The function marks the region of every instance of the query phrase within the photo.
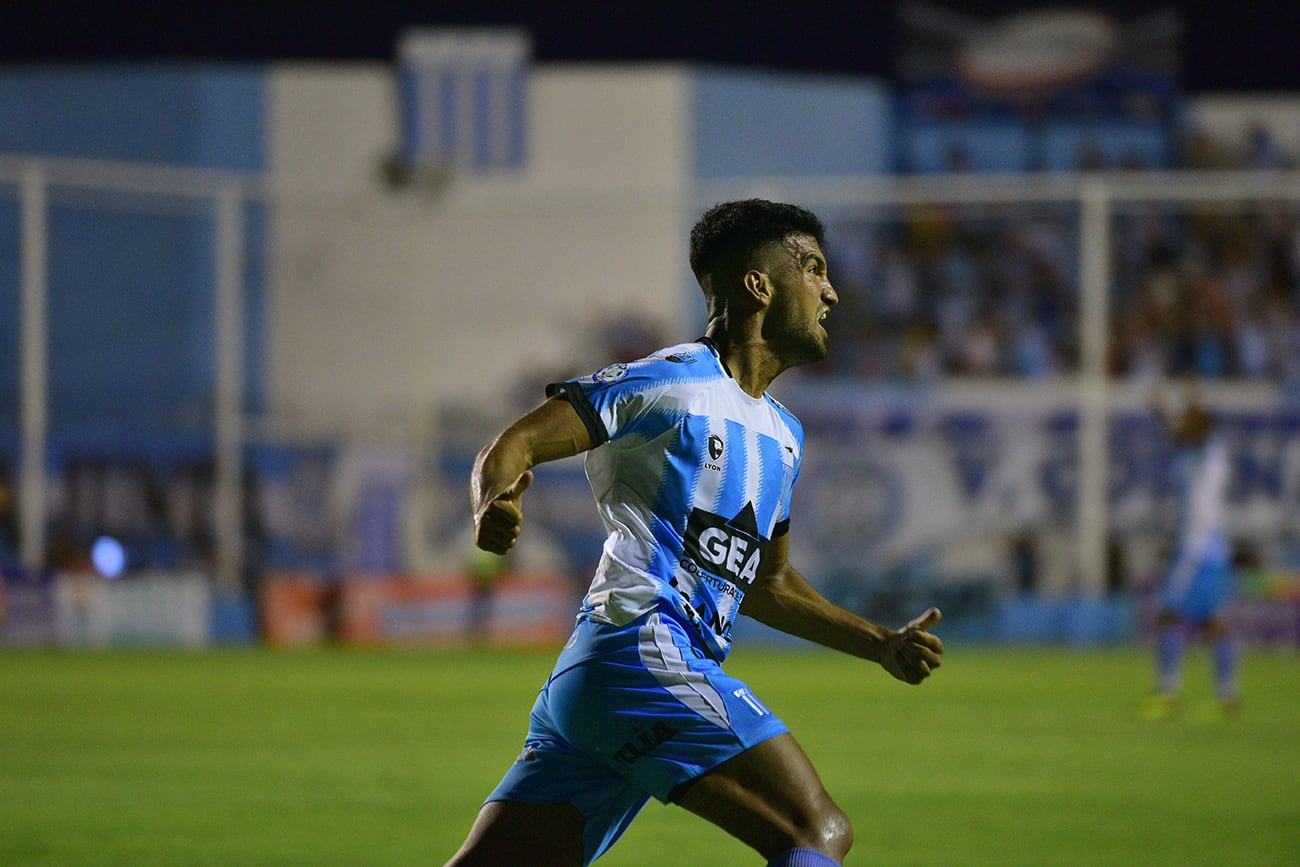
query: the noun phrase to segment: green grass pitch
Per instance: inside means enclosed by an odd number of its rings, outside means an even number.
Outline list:
[[[8,651],[0,654],[0,858],[5,865],[396,865],[441,863],[458,845],[481,800],[518,751],[532,696],[552,663],[552,651]],[[1231,723],[1139,721],[1130,709],[1150,683],[1150,660],[1142,650],[949,648],[944,668],[920,688],[896,683],[872,666],[817,650],[782,652],[747,648],[741,643],[728,666],[784,717],[855,824],[857,840],[849,865],[1275,865],[1300,863],[1300,661],[1293,652],[1246,654],[1242,669],[1244,713]],[[678,809],[651,802],[602,865],[758,865],[759,859],[721,832]],[[1186,671],[1190,710],[1209,693],[1208,663],[1198,650]]]

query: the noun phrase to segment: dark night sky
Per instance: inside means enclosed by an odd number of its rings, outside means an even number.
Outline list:
[[[390,60],[397,35],[408,25],[516,25],[532,31],[536,58],[543,62],[695,61],[765,69],[811,71],[888,77],[893,73],[898,31],[894,4],[885,0],[830,3],[766,0],[747,2],[573,2],[429,0],[418,2],[278,0],[179,0],[75,2],[71,0],[9,0],[0,3],[0,62],[204,60],[260,61],[277,59]],[[1186,24],[1184,86],[1190,92],[1300,90],[1300,4],[1292,0],[1073,2],[955,2],[940,3],[982,17],[1028,8],[1068,5],[1110,10],[1125,19],[1136,12],[1174,7],[1181,10]]]

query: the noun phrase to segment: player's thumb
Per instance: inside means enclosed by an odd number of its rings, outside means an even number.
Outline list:
[[[511,488],[505,492],[505,495],[511,499],[518,500],[530,485],[533,479],[533,472],[530,470],[525,470],[519,477]]]
[[[926,630],[941,619],[941,611],[936,607],[931,607],[920,616],[907,624],[907,629]]]

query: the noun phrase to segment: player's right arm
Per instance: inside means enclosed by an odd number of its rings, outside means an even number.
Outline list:
[[[499,554],[508,552],[518,538],[522,521],[521,497],[532,480],[531,468],[541,463],[573,456],[592,448],[593,440],[587,427],[568,400],[557,396],[549,399],[511,424],[493,439],[477,456],[471,475],[471,498],[475,529],[475,544],[481,549]]]
[[[942,640],[927,631],[942,616],[937,608],[931,608],[899,630],[876,624],[827,600],[788,562],[789,535],[783,534],[771,540],[759,568],[757,577],[744,597],[741,612],[775,629],[879,664],[895,678],[913,684],[921,682],[940,666],[943,649]]]

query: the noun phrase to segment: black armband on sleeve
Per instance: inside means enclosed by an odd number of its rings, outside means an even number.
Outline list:
[[[778,522],[777,523],[774,528],[772,537],[775,538],[789,533],[790,519],[787,518]]]
[[[546,397],[559,397],[568,401],[579,416],[591,437],[593,448],[607,442],[610,438],[602,419],[583,391],[567,382],[549,383],[545,388]]]

